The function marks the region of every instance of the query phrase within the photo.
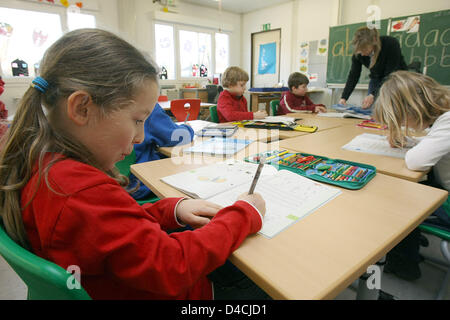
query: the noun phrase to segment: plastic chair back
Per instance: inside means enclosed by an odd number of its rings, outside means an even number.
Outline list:
[[[127,176],[128,178],[131,172],[130,166],[136,163],[136,154],[134,148],[132,152],[132,153],[125,157],[125,159],[116,163],[115,165],[121,174]],[[150,197],[146,199],[138,200],[136,201],[141,205],[147,203],[152,203],[156,202],[161,199],[158,198],[160,197],[153,196],[155,197]]]
[[[124,175],[127,177],[129,177],[130,173],[130,166],[136,163],[136,154],[134,150],[134,148],[132,152],[132,153],[125,157],[124,160],[120,161],[115,164],[116,168],[119,170],[120,174]]]
[[[280,100],[271,100],[270,103],[271,116],[276,116],[278,111],[279,103],[280,105]]]
[[[68,283],[73,285],[76,281],[71,274],[59,266],[51,262],[41,258],[26,250],[16,243],[7,235],[3,227],[0,223],[0,253],[12,268],[26,284],[28,288],[28,300],[92,300],[87,293],[81,286],[69,289]]]
[[[210,106],[209,108],[210,114],[210,118],[212,122],[219,123],[219,119],[217,111],[217,107],[215,104],[214,106]]]
[[[186,120],[195,120],[199,117],[200,109],[201,99],[178,99],[176,100],[171,100],[170,105],[170,110],[177,120],[177,121],[182,122]],[[188,113],[189,113],[189,117],[187,118]]]
[[[158,98],[158,102],[168,101],[168,96],[166,95],[160,95]]]

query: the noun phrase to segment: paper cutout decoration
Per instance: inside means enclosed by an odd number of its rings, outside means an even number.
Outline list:
[[[208,76],[208,72],[206,67],[203,63],[200,67],[200,77],[206,77]]]
[[[76,2],[76,4],[75,2],[76,6],[80,8],[81,10],[83,7],[83,3],[81,2]]]
[[[327,39],[323,39],[318,42],[317,55],[320,56],[325,56],[327,55],[328,45],[328,41]]]
[[[67,8],[69,5],[69,4],[68,0],[60,0],[60,2],[63,6]]]
[[[265,44],[260,45],[259,59],[258,70],[258,74],[275,74],[276,72],[276,42]]]
[[[309,50],[309,42],[302,42],[300,45],[300,62],[299,71],[304,74],[307,74],[308,70]]]
[[[0,36],[4,36],[9,37],[12,35],[13,30],[12,26],[7,23],[0,22]]]
[[[48,33],[44,33],[42,30],[38,29],[34,29],[33,32],[32,38],[33,40],[33,44],[38,47],[42,46],[47,40],[48,37]]]
[[[392,21],[391,26],[391,32],[401,32],[414,33],[419,31],[420,21],[420,16],[412,16],[405,19]]]

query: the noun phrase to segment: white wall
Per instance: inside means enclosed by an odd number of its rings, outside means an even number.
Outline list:
[[[161,11],[161,6],[148,0],[118,0],[120,32],[126,39],[139,48],[154,56],[154,32],[153,24],[155,20],[152,13],[156,11]],[[182,16],[184,23],[195,25],[199,23],[200,19],[204,26],[209,24],[211,29],[215,29],[219,25],[231,26],[232,30],[230,34],[230,65],[240,65],[241,55],[241,15],[211,8],[204,7],[183,2],[178,0],[176,10],[179,16]],[[187,81],[164,81],[160,84],[174,84],[178,86]],[[194,80],[188,82],[206,82],[203,80]],[[174,19],[173,23],[176,23],[176,15],[173,15]],[[191,21],[186,21],[186,17],[191,17]]]
[[[97,22],[97,27],[108,30],[115,33],[119,32],[117,0],[83,0],[84,7],[83,12],[91,14],[95,14]],[[5,92],[0,96],[0,100],[4,102],[8,111],[10,117],[16,112],[17,103],[29,86],[32,80],[31,78],[8,78],[4,77],[5,85]],[[52,4],[40,3],[36,1],[4,0],[0,0],[0,7],[6,7],[18,9],[41,11],[61,14],[65,12],[65,8],[56,4]]]

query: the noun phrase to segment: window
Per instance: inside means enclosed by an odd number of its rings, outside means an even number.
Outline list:
[[[161,69],[162,79],[176,79],[175,64],[175,58],[174,35],[173,26],[168,25],[155,24],[155,42],[156,62]]]
[[[229,36],[226,34],[221,33],[217,33],[215,34],[216,54],[216,62],[215,73],[223,73],[225,70],[229,65]]]
[[[155,26],[155,58],[156,62],[163,72],[167,71],[167,77],[161,76],[162,79],[172,79],[210,77],[215,73],[222,73],[229,65],[229,35],[224,33],[216,33],[212,31],[190,30],[182,26],[156,23]],[[178,65],[175,61],[179,61]]]
[[[206,67],[206,70],[211,70],[211,34],[192,32],[190,31],[180,30],[179,34],[180,50],[180,59],[181,77],[200,77],[201,75],[202,68]]]
[[[74,12],[68,11],[67,14],[67,18],[68,30],[71,31],[76,29],[87,28],[96,28],[96,23],[95,16],[93,15]]]
[[[0,8],[0,58],[3,75],[8,76],[12,76],[12,62],[16,66],[18,61],[23,61],[27,64],[19,63],[28,70],[28,76],[35,76],[34,68],[38,68],[41,59],[46,49],[62,35],[61,21],[60,15],[56,14],[33,11],[4,8]]]

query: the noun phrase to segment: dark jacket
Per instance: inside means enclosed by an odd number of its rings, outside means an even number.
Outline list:
[[[391,73],[400,70],[407,70],[407,66],[401,51],[400,44],[396,38],[389,36],[380,36],[381,45],[381,49],[376,63],[370,71],[370,78],[368,94],[371,94],[377,97],[378,91],[386,77]],[[353,91],[359,80],[362,68],[362,64],[369,69],[371,57],[358,54],[352,56],[352,64],[343,93],[341,97],[342,98],[347,100]]]

